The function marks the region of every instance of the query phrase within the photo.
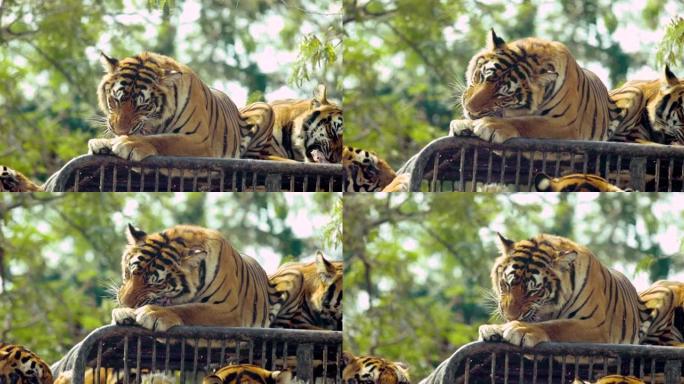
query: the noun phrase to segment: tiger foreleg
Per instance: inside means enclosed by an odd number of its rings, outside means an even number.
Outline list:
[[[486,324],[479,327],[479,339],[482,341],[500,341],[523,347],[533,347],[542,342],[550,341],[549,335],[542,329],[534,324],[517,321],[513,321],[503,324]]]
[[[473,127],[474,120],[467,120],[463,119],[461,120],[452,120],[450,123],[449,132],[449,136],[474,136]]]
[[[491,117],[484,117],[473,122],[473,130],[474,134],[483,140],[493,143],[503,143],[510,139],[518,137],[554,139],[582,139],[579,132],[576,132],[575,127],[565,125],[556,120],[550,118],[537,116],[528,116],[524,117],[509,117],[505,118]]]
[[[513,321],[503,324],[488,324],[480,326],[479,331],[479,338],[483,341],[503,341],[514,345],[526,347],[533,347],[538,344],[546,341],[563,342],[594,342],[598,343],[615,342],[619,342],[614,340],[608,340],[605,330],[596,326],[593,321],[570,319],[560,319],[534,323],[530,323],[519,321]]]
[[[134,309],[128,308],[117,308],[112,311],[113,324],[136,324],[153,331],[165,331],[175,326],[186,325],[225,326],[243,326],[240,315],[235,311],[229,311],[219,307],[214,304],[205,304],[195,303],[171,306],[147,305]]]
[[[184,135],[179,135],[171,134],[169,135],[129,136],[124,135],[116,137],[112,139],[91,139],[88,143],[90,154],[105,154],[112,153],[117,156],[124,159],[134,161],[140,161],[148,157],[157,155],[174,156],[213,156],[210,150],[205,144],[197,142],[200,137],[192,137]]]

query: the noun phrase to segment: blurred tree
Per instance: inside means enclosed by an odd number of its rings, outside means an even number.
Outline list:
[[[69,194],[0,194],[0,340],[24,344],[49,361],[56,361],[78,341],[95,328],[109,323],[111,310],[115,305],[113,288],[121,282],[120,257],[126,243],[124,232],[126,224],[130,222],[151,233],[182,223],[201,225],[219,230],[238,249],[247,250],[263,264],[275,266],[273,257],[294,261],[312,257],[317,249],[324,249],[324,224],[341,226],[341,213],[335,206],[340,194],[296,195],[258,193],[250,194],[206,194],[198,193],[176,194],[73,193]],[[339,257],[339,252],[328,252],[332,258]]]
[[[498,254],[495,241],[496,230],[513,239],[524,239],[543,232],[566,236],[589,247],[603,263],[621,269],[632,279],[637,272],[648,275],[651,282],[684,271],[682,252],[660,244],[666,237],[679,243],[684,229],[684,210],[681,205],[681,197],[664,194],[600,194],[588,198],[573,194],[521,194],[505,195],[461,193],[457,194],[393,194],[377,195],[345,194],[343,252],[345,264],[345,347],[357,353],[372,353],[408,363],[415,381],[425,376],[460,346],[476,339],[478,325],[490,321],[491,303],[489,298],[490,268]]]

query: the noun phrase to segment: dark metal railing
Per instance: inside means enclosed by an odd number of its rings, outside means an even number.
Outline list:
[[[532,191],[535,174],[542,172],[555,177],[573,173],[586,173],[599,175],[621,188],[630,188],[636,191],[684,191],[684,147],[676,146],[631,144],[604,142],[530,139],[514,139],[502,144],[492,144],[473,137],[444,137],[435,140],[422,149],[412,160],[410,191],[474,191],[487,190],[487,186],[493,184],[505,187],[502,191]]]
[[[657,346],[577,343],[543,343],[533,348],[522,348],[503,343],[483,342],[473,342],[460,348],[421,383],[426,384],[479,384],[570,383],[575,379],[593,382],[604,376],[617,374],[636,377],[647,383],[680,384],[682,377],[682,360],[684,360],[684,348]]]
[[[222,191],[342,191],[342,166],[338,164],[316,164],[243,159],[193,158],[185,157],[151,157],[139,162],[131,162],[112,156],[94,155],[83,155],[68,162],[48,184],[48,189],[56,191],[89,191],[104,192],[127,191],[199,191],[203,192]]]
[[[72,370],[73,384],[89,384],[106,382],[109,376],[124,384],[138,384],[144,379],[144,375],[161,372],[176,378],[177,383],[200,383],[204,376],[223,366],[230,364],[253,364],[269,370],[291,369],[297,379],[305,383],[323,382],[328,383],[341,383],[342,333],[331,331],[312,331],[256,328],[192,327],[187,326],[175,327],[166,332],[153,332],[139,327],[125,326],[106,326],[96,330],[84,339],[66,359],[71,361],[60,362],[55,376],[64,371]]]

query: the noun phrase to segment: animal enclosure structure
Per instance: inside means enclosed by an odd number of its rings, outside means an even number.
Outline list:
[[[474,137],[443,137],[430,143],[412,159],[410,191],[475,191],[486,190],[486,186],[493,184],[504,186],[506,191],[529,191],[533,189],[535,174],[542,172],[554,177],[575,173],[595,174],[624,189],[629,188],[636,191],[684,191],[684,147],[676,146],[633,144],[606,142],[529,139],[513,139],[503,144],[492,144]]]
[[[125,326],[105,326],[93,332],[83,340],[66,369],[73,368],[73,384],[91,384],[109,381],[112,375],[118,383],[139,384],[146,374],[161,372],[174,377],[177,383],[201,383],[204,376],[227,364],[253,364],[269,370],[289,369],[302,382],[341,383],[342,333],[333,331],[316,331],[252,328],[200,327],[175,327],[166,332],[152,332],[139,327]]]
[[[474,342],[462,347],[440,365],[423,383],[436,384],[536,384],[549,383],[570,384],[576,378],[586,381],[593,382],[604,376],[614,374],[638,377],[646,383],[673,384],[680,384],[682,377],[682,361],[684,357],[684,348],[654,346],[580,343],[543,343],[534,348],[524,349],[506,343]]]
[[[84,155],[70,160],[49,183],[49,189],[56,191],[89,191],[104,192],[127,191],[197,191],[201,192],[224,191],[297,191],[301,192],[318,191],[342,191],[342,164],[319,164],[240,159],[195,158],[179,157],[151,157],[139,162],[130,162],[114,156]]]

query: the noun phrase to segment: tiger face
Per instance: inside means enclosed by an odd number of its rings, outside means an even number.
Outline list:
[[[373,153],[368,151],[347,146],[344,149],[342,162],[345,174],[345,191],[352,192],[373,192],[380,191],[386,186],[392,182],[396,176],[395,172],[388,163]]]
[[[0,383],[31,384],[53,384],[53,379],[51,371],[47,364],[38,356],[34,353],[22,346],[11,344],[0,343]]]
[[[588,174],[571,174],[556,178],[551,177],[543,173],[535,175],[534,184],[536,191],[541,192],[625,192],[625,191],[610,183],[605,179],[596,175]]]
[[[647,107],[650,121],[654,131],[672,138],[674,142],[684,145],[684,81],[680,81],[670,70],[668,66],[666,66],[660,89],[658,94],[654,101],[649,103]]]
[[[255,365],[247,364],[242,364],[238,365],[229,365],[221,368],[211,375],[204,377],[202,384],[289,384],[292,379],[292,374],[289,370],[277,371],[269,371]]]
[[[498,305],[498,311],[502,318],[509,321],[537,322],[554,319],[556,314],[571,292],[569,287],[572,287],[569,270],[578,253],[560,243],[552,244],[556,239],[552,236],[548,235],[518,242],[514,242],[498,234],[499,246],[502,254],[496,261],[491,273],[492,285]]]
[[[177,90],[174,85],[181,79],[182,74],[180,65],[170,58],[152,53],[145,52],[139,55],[118,60],[101,53],[101,62],[106,72],[98,88],[99,107],[107,115],[107,129],[116,135],[144,135],[159,132],[162,127],[170,125],[170,118],[174,116],[175,111],[171,110],[172,100],[168,100],[166,95],[175,94],[177,98]]]
[[[167,306],[182,304],[193,301],[204,284],[214,276],[206,276],[217,267],[220,249],[220,242],[208,237],[213,231],[191,226],[177,226],[162,232],[149,235],[129,224],[127,233],[128,245],[122,258],[123,283],[117,292],[117,299],[120,305],[129,308],[138,308],[148,304]]]
[[[410,384],[409,369],[405,364],[398,362],[393,362],[383,358],[372,356],[354,356],[351,352],[343,352],[343,362],[344,366],[342,376],[344,384]]]
[[[326,89],[324,85],[319,85],[311,102],[311,108],[306,112],[295,119],[295,125],[300,125],[304,135],[304,143],[306,159],[311,162],[324,163],[340,163],[342,155],[343,139],[343,112],[341,108],[335,104],[328,101],[326,94]]]
[[[466,74],[467,87],[462,96],[463,113],[466,118],[473,120],[488,116],[502,117],[535,115],[544,98],[555,88],[559,68],[563,65],[558,55],[545,55],[528,53],[523,50],[510,48],[492,29],[488,35],[486,49],[471,59]]]

